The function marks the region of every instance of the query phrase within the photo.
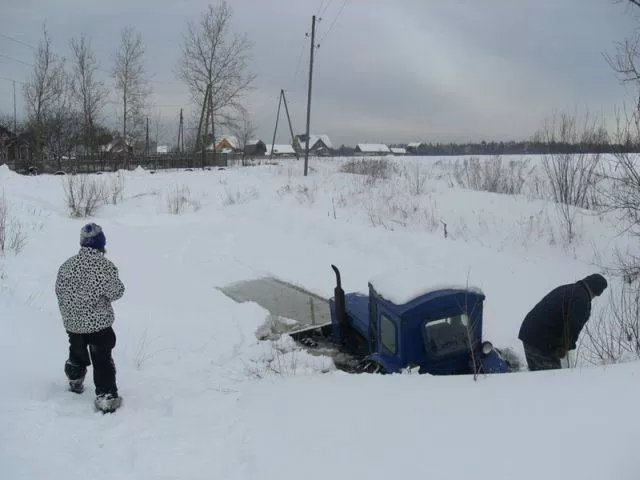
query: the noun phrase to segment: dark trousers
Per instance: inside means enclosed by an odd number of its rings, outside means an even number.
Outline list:
[[[561,369],[561,360],[554,355],[540,350],[530,346],[523,342],[525,356],[529,370],[532,371],[542,370]]]
[[[93,376],[96,395],[109,394],[117,395],[116,374],[115,365],[111,353],[116,343],[116,337],[112,327],[97,332],[88,334],[82,334],[67,332],[69,339],[69,356],[65,366],[65,373],[70,381],[83,379],[86,374],[87,366],[93,364]]]

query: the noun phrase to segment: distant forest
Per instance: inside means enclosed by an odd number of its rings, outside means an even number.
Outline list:
[[[630,143],[624,145],[599,142],[571,143],[531,141],[484,142],[477,143],[421,143],[417,148],[408,148],[406,153],[424,156],[475,155],[547,154],[556,153],[601,153],[640,152],[640,144]],[[348,156],[354,153],[353,147],[343,145],[334,150],[334,154]],[[389,147],[396,147],[407,148],[407,144],[390,144]]]

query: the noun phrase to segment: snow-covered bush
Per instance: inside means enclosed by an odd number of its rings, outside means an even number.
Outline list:
[[[590,120],[587,114],[584,119],[584,123],[579,124],[577,116],[566,113],[559,113],[547,120],[542,128],[536,135],[537,139],[547,145],[554,146],[554,151],[542,155],[542,162],[543,170],[549,183],[551,199],[558,203],[587,209],[593,208],[596,196],[596,183],[601,155],[597,153],[590,153],[594,147],[608,143],[607,132],[594,120]],[[564,145],[577,145],[581,147],[577,153],[562,152]]]
[[[8,252],[19,253],[25,245],[27,237],[22,224],[18,219],[11,217],[9,209],[9,205],[3,190],[2,196],[0,196],[0,256]]]
[[[227,206],[247,203],[252,200],[256,199],[259,195],[258,190],[252,187],[248,188],[243,188],[245,189],[238,188],[234,190],[226,188],[222,200],[223,205]]]
[[[108,186],[104,190],[104,199],[105,203],[115,205],[122,201],[125,187],[125,178],[122,172],[118,171],[114,176],[110,176]]]
[[[393,174],[397,173],[397,166],[385,158],[377,159],[363,159],[354,159],[350,160],[343,165],[340,170],[345,173],[356,174],[365,176],[367,183],[372,184],[379,180],[390,178]]]
[[[189,188],[185,185],[176,186],[176,185],[166,194],[165,199],[169,214],[170,213],[176,215],[183,214],[188,204],[191,205],[194,210],[198,210],[200,207],[199,203],[191,198],[191,193]]]
[[[415,195],[421,195],[425,192],[426,184],[429,179],[429,176],[421,162],[418,161],[409,166],[405,166],[403,173],[405,179],[409,186],[409,191]]]
[[[454,179],[458,185],[464,188],[481,191],[504,194],[517,195],[522,193],[528,168],[528,162],[511,160],[513,161],[505,162],[499,154],[483,162],[477,157],[473,157],[456,162],[453,173]]]
[[[72,217],[88,217],[94,215],[97,209],[104,203],[106,187],[104,182],[87,174],[78,174],[76,175],[65,175],[63,179],[63,186],[66,203]]]
[[[616,363],[640,359],[640,281],[636,278],[623,276],[619,286],[609,287],[609,303],[590,319],[585,326],[583,338],[580,347],[580,357],[588,363],[603,364]]]
[[[301,366],[300,359],[301,355],[304,356],[302,349],[287,335],[280,335],[278,338],[266,341],[261,344],[264,349],[263,353],[256,358],[253,359],[251,365],[246,366],[246,372],[249,376],[260,379],[270,376],[294,376],[298,374]]]

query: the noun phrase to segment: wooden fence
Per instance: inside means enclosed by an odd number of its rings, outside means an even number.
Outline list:
[[[207,169],[222,168],[236,164],[249,164],[254,162],[257,158],[246,156],[242,154],[230,154],[209,152],[203,157],[201,153],[179,153],[173,153],[146,155],[130,154],[128,158],[121,154],[102,153],[87,155],[79,155],[73,158],[62,158],[55,160],[37,162],[26,160],[9,161],[9,167],[16,172],[27,175],[71,173],[92,173],[111,172],[121,170],[134,170],[139,166],[147,170],[186,169]]]

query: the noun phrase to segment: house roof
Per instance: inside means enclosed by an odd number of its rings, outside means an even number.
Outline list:
[[[401,154],[406,154],[406,150],[405,148],[395,147],[390,147],[390,149],[392,153]]]
[[[295,154],[295,151],[292,145],[284,144],[275,144],[277,145],[273,145],[273,153],[276,154]],[[266,144],[266,155],[270,155],[271,153],[271,149],[272,145],[268,144],[267,146]]]
[[[328,136],[324,134],[309,134],[310,142],[310,149],[313,149],[318,141],[322,141],[329,149],[333,149],[333,146]],[[301,148],[306,148],[306,142],[300,138],[305,135],[298,135],[297,138],[299,144]]]
[[[125,143],[121,137],[117,137],[112,139],[109,143],[100,147],[100,150],[105,152],[116,151],[121,151],[124,149]],[[128,138],[126,144],[130,148],[133,144],[130,138]]]
[[[5,127],[2,125],[0,125],[0,135],[6,136],[9,137],[15,137],[15,134],[6,127]]]
[[[218,145],[224,140],[226,140],[234,149],[238,149],[239,147],[239,142],[237,137],[232,135],[223,135],[223,136],[219,138],[216,144],[217,145]]]
[[[410,148],[418,148],[421,144],[421,142],[411,142],[406,145]]]
[[[389,153],[391,152],[388,146],[384,144],[357,144],[357,149],[362,152],[379,153]]]

